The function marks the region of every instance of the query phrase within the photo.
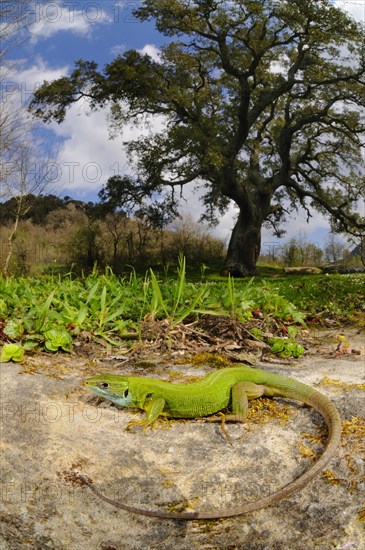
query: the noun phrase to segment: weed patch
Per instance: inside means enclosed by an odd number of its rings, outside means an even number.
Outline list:
[[[364,275],[291,277],[287,280],[229,279],[217,282],[207,281],[191,282],[187,279],[185,260],[181,257],[177,274],[173,276],[158,276],[151,270],[143,277],[133,272],[129,277],[116,277],[109,268],[102,275],[95,269],[89,276],[75,278],[71,273],[66,277],[18,278],[0,278],[0,342],[3,346],[2,361],[10,360],[21,361],[25,352],[44,349],[48,351],[71,351],[74,340],[87,336],[91,341],[129,349],[137,342],[178,339],[182,344],[187,335],[211,346],[218,337],[231,339],[231,349],[235,342],[249,340],[271,346],[271,352],[287,357],[299,357],[305,350],[296,340],[296,334],[307,318],[315,315],[317,319],[336,314],[350,318],[354,311],[362,312],[364,307],[363,283],[365,279]]]

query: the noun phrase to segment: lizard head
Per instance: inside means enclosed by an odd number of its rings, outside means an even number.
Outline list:
[[[106,374],[104,375],[100,375],[88,378],[84,380],[83,385],[95,393],[119,405],[128,407],[133,405],[132,396],[129,387],[128,378],[123,376]]]

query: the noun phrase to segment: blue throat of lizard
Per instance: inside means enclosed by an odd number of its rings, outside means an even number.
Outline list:
[[[118,405],[126,407],[131,406],[133,401],[131,393],[127,390],[121,395],[113,394],[109,388],[106,390],[96,386],[88,386],[88,388],[98,395],[109,400]]]

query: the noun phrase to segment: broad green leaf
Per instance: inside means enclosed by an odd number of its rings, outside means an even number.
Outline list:
[[[70,334],[66,330],[62,329],[52,329],[44,332],[45,340],[45,346],[47,350],[52,351],[58,351],[60,348],[65,351],[71,351],[72,343],[72,338]]]
[[[15,340],[19,338],[23,333],[24,329],[23,325],[21,321],[11,320],[9,321],[8,321],[4,329],[3,328],[3,333],[9,337],[11,339]]]
[[[10,362],[8,361],[20,362],[23,360],[25,352],[21,345],[12,343],[9,343],[4,345],[1,351],[0,358],[0,362]]]

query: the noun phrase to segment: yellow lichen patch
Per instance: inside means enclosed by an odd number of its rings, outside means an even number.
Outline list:
[[[168,487],[175,485],[173,484],[175,483],[171,480],[167,479],[163,481],[162,484],[163,486]]]
[[[351,420],[346,420],[342,421],[342,432],[343,436],[348,437],[352,436],[357,439],[361,439],[365,438],[365,419],[361,417],[352,417]]]
[[[337,380],[334,380],[325,375],[319,384],[323,386],[331,385],[332,386],[339,390],[342,389],[348,390],[357,389],[365,390],[365,384],[359,383],[348,383]]]
[[[352,455],[348,453],[346,454],[345,455],[345,459],[350,472],[352,475],[357,474],[358,470],[358,468],[356,464]]]
[[[206,365],[211,367],[218,368],[230,367],[233,365],[229,360],[222,356],[206,352],[198,353],[186,361],[194,366],[204,366]]]
[[[357,515],[359,521],[365,522],[365,506],[359,510],[358,515],[358,517]]]
[[[45,372],[38,368],[37,367],[28,365],[22,364],[22,368],[23,370],[19,372],[20,375],[24,374],[28,374],[33,375],[39,374],[57,379],[63,380],[64,379],[59,372],[64,373],[68,372],[72,369],[60,367],[58,372],[52,371],[54,372]]]
[[[359,485],[365,482],[365,475],[363,469],[363,462],[359,458],[365,456],[365,419],[361,417],[352,417],[351,420],[346,420],[342,421],[342,458],[343,468],[347,466],[347,473],[342,477],[337,476],[334,472],[328,470],[323,474],[327,480],[335,484],[343,486],[348,492],[352,492],[356,491]]]
[[[301,433],[301,437],[307,439],[311,444],[316,445],[324,445],[327,436],[327,432],[323,428],[322,426],[317,426],[317,433]],[[302,456],[306,458],[315,459],[317,455],[316,451],[310,447],[306,445],[303,441],[299,439],[298,442],[298,446],[299,452]]]
[[[198,505],[200,501],[200,497],[195,497],[195,498],[187,500],[175,501],[171,502],[168,506],[168,511],[171,512],[180,512],[180,513],[184,511],[188,508],[194,508],[194,506]]]
[[[302,457],[307,458],[313,459],[317,456],[316,455],[315,451],[307,446],[302,442],[300,442],[299,445],[299,451]]]
[[[271,399],[263,398],[259,398],[250,401],[249,409],[247,418],[249,420],[253,420],[258,423],[265,423],[274,420],[279,420],[281,425],[285,425],[291,417],[295,415],[294,411],[290,406]]]
[[[329,482],[335,485],[339,486],[343,480],[337,477],[333,471],[329,470],[325,470],[323,473],[323,477]]]
[[[324,437],[324,433],[319,433],[315,434],[309,433],[302,433],[301,435],[307,439],[314,443],[323,443]]]
[[[181,379],[184,379],[184,381],[186,380],[186,376],[180,372],[174,371],[169,371],[169,381],[173,382],[173,381]]]
[[[174,481],[170,478],[173,477],[177,473],[168,468],[161,468],[160,470],[163,475],[167,477],[166,478],[162,483],[163,486],[168,487],[172,486],[174,485]]]
[[[342,443],[346,450],[344,458],[345,458],[350,473],[356,481],[360,483],[365,481],[365,474],[362,470],[362,466],[357,464],[353,457],[365,455],[365,419],[361,417],[352,417],[351,420],[346,420],[342,421]]]

